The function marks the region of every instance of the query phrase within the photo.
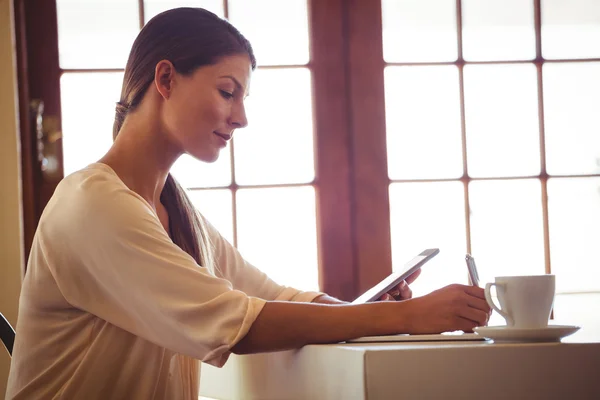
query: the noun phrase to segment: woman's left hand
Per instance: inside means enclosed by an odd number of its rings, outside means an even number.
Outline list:
[[[409,286],[409,284],[416,280],[421,273],[421,269],[419,269],[410,275],[387,293],[382,296],[378,301],[399,301],[406,300],[412,298],[412,291]]]

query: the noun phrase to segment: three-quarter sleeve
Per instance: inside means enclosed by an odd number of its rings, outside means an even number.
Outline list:
[[[309,291],[303,291],[290,287],[280,285],[268,277],[269,276],[244,259],[238,250],[232,245],[205,219],[208,234],[214,248],[216,271],[221,276],[231,282],[234,289],[242,291],[249,295],[261,298],[267,300],[286,301],[305,302],[310,302],[324,293]],[[287,267],[282,264],[282,268]]]
[[[232,346],[244,337],[264,305],[264,300],[234,288],[229,280],[212,275],[207,268],[199,266],[193,258],[173,243],[148,204],[123,184],[107,174],[93,174],[87,179],[77,183],[78,187],[65,189],[69,196],[54,196],[53,201],[66,201],[69,207],[49,207],[56,215],[46,219],[54,222],[40,225],[38,232],[44,255],[51,261],[49,268],[64,298],[73,306],[90,313],[120,328],[160,346],[220,366],[225,362]]]

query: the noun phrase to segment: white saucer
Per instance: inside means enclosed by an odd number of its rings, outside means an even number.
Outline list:
[[[548,325],[547,327],[541,328],[510,328],[506,326],[501,326],[479,327],[474,328],[475,333],[489,339],[491,339],[495,342],[558,342],[562,338],[572,334],[579,330],[580,326],[564,325]]]

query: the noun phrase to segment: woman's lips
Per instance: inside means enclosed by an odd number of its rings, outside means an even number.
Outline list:
[[[227,142],[228,141],[233,137],[230,135],[220,133],[215,131],[214,133],[218,136],[220,137]]]

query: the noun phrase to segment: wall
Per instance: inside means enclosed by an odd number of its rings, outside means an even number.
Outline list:
[[[0,157],[0,311],[14,326],[16,322],[18,299],[20,287],[20,274],[22,259],[21,191],[20,182],[20,160],[17,117],[16,63],[14,41],[14,25],[12,7],[12,0],[0,0]],[[10,361],[7,353],[2,346],[0,352],[0,398],[4,398]]]

